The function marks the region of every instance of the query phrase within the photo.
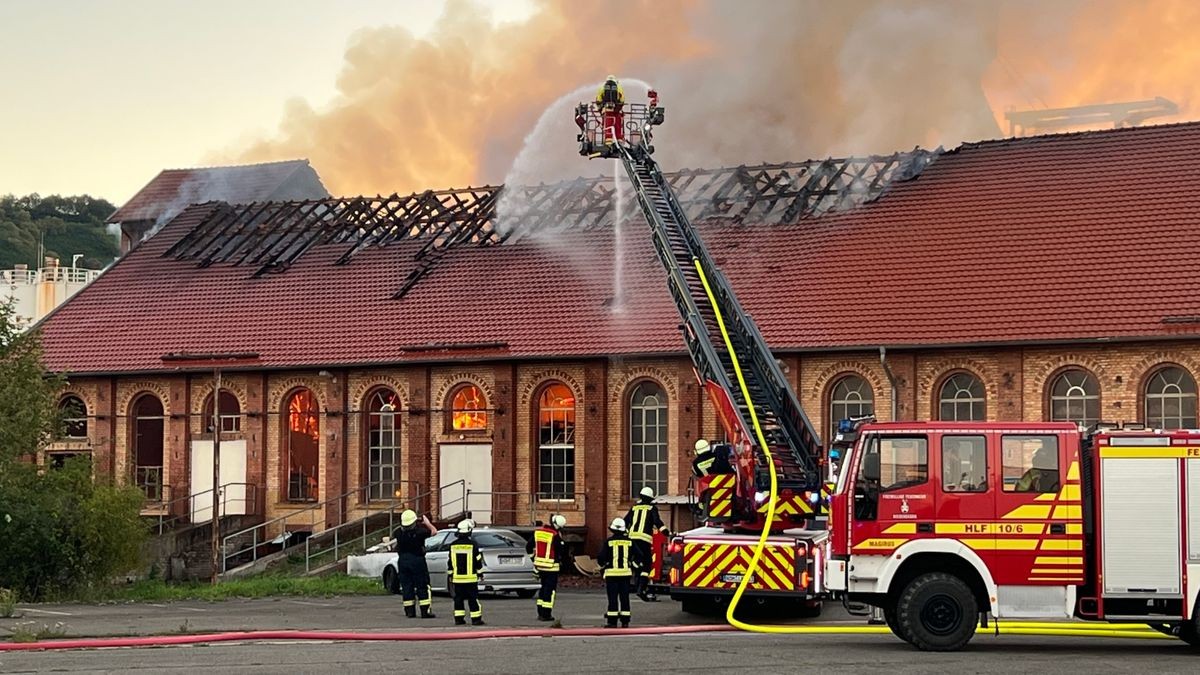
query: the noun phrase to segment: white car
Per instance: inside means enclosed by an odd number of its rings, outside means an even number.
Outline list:
[[[511,592],[523,598],[532,598],[540,586],[535,575],[531,557],[526,553],[526,540],[510,530],[486,527],[474,529],[471,537],[480,548],[484,558],[484,566],[480,575],[479,590],[486,592]],[[430,585],[435,592],[450,592],[452,585],[449,581],[448,566],[449,547],[457,535],[454,529],[444,529],[425,541],[425,556],[430,575]],[[369,572],[376,568],[384,585],[392,593],[401,593],[397,569],[397,554],[389,551],[357,556],[348,565],[348,574]]]

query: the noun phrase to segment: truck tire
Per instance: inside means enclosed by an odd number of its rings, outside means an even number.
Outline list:
[[[958,577],[946,573],[935,572],[922,575],[910,582],[900,595],[896,609],[897,635],[908,636],[907,641],[922,651],[957,651],[967,644],[973,636],[977,627],[978,604],[970,588]]]
[[[696,615],[712,615],[719,605],[706,597],[686,597],[681,599],[681,609],[684,613]]]
[[[1200,599],[1198,599],[1190,619],[1179,625],[1178,630],[1178,637],[1186,643],[1196,652],[1200,652],[1200,616],[1197,616],[1196,610],[1200,608]]]
[[[799,609],[794,611],[798,618],[812,619],[821,617],[823,605],[818,601],[811,604],[801,603]]]
[[[895,607],[884,607],[883,612],[886,624],[895,636],[903,641],[911,643],[910,638],[903,631],[898,620],[897,613]]]

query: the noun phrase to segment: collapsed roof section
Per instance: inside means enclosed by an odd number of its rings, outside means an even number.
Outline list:
[[[180,260],[192,260],[202,267],[222,263],[251,268],[253,276],[284,271],[315,245],[346,245],[336,264],[346,264],[361,250],[412,238],[426,242],[416,254],[416,264],[393,297],[403,297],[447,251],[459,246],[497,245],[507,240],[559,230],[612,227],[618,191],[611,178],[581,178],[549,185],[529,186],[488,186],[379,197],[356,197],[219,206],[162,255]],[[894,181],[915,178],[941,151],[917,150],[889,155],[714,169],[681,170],[667,175],[681,203],[693,222],[783,224],[830,212],[844,211],[879,198]]]

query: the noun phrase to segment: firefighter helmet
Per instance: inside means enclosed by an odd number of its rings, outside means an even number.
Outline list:
[[[606,79],[606,83],[609,82],[616,83],[617,81],[617,77],[613,74],[609,74]]]
[[[710,446],[709,442],[705,439],[701,439],[696,441],[695,446],[695,453],[698,455],[709,450]]]
[[[639,494],[642,498],[653,499],[655,496],[654,490],[650,486],[646,486],[642,488]]]
[[[416,512],[410,509],[405,511],[401,514],[400,523],[401,521],[401,526],[406,528],[411,527],[416,524],[418,518]]]
[[[464,519],[463,521],[459,522],[457,526],[457,530],[459,534],[470,534],[474,529],[475,525],[471,519]]]
[[[611,523],[609,527],[610,531],[622,533],[626,532],[626,526],[625,521],[619,517],[614,519]]]
[[[560,529],[566,526],[566,517],[560,514],[556,514],[551,517],[551,525],[555,528]]]

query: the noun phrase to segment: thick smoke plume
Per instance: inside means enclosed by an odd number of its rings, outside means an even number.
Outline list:
[[[546,108],[573,89],[584,95],[608,73],[645,80],[660,89],[669,119],[657,136],[658,158],[667,168],[729,165],[932,147],[1002,135],[1004,109],[1053,107],[1164,96],[1179,103],[1185,119],[1195,113],[1200,47],[1193,34],[1200,17],[1200,4],[1181,0],[1153,2],[989,2],[918,0],[773,1],[638,0],[616,3],[593,0],[542,0],[535,15],[525,23],[493,25],[482,3],[452,0],[431,34],[418,38],[399,27],[379,27],[357,33],[347,51],[335,101],[318,108],[301,101],[291,102],[276,136],[262,141],[235,157],[246,162],[307,156],[335,194],[404,192],[435,187],[475,185],[512,178],[553,181],[603,169],[576,156],[570,101],[560,101],[561,113]],[[513,175],[514,159],[528,146]]]

